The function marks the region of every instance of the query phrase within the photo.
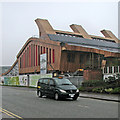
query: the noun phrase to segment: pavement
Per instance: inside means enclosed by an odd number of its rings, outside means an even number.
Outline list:
[[[118,95],[110,94],[106,94],[94,93],[84,92],[80,92],[80,97],[87,98],[96,99],[101,100],[112,101],[116,102],[120,102],[120,95],[116,94]]]

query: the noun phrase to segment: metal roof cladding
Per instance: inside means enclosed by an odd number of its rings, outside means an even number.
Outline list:
[[[82,38],[69,36],[58,35],[52,34],[48,34],[48,35],[50,39],[50,40],[62,42],[67,43],[70,45],[80,46],[85,47],[99,49],[107,51],[120,53],[120,43],[116,43],[104,41],[102,41],[91,39],[93,40],[89,39]]]

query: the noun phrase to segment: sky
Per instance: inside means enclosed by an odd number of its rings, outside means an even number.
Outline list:
[[[118,7],[118,37],[120,40],[120,2],[119,0]]]
[[[103,36],[100,32],[102,29],[111,30],[118,38],[118,0],[98,0],[94,1],[88,0],[90,1],[84,0],[73,0],[75,1],[69,0],[61,0],[61,2],[57,2],[54,0],[49,0],[39,1],[37,0],[33,2],[34,1],[29,1],[23,2],[15,1],[9,2],[6,0],[5,2],[1,1],[0,4],[0,55],[1,57],[0,62],[0,66],[6,66],[11,65],[15,62],[17,54],[28,39],[36,34],[38,37],[39,33],[38,28],[34,20],[38,18],[47,19],[50,23],[54,29],[58,30],[69,31],[73,32],[72,31],[69,26],[69,25],[74,24],[82,25],[85,30],[90,34],[94,35]]]

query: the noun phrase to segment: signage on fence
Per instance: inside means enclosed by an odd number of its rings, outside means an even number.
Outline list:
[[[10,76],[4,76],[4,85],[20,85],[19,81],[19,77],[18,76],[14,76],[8,77]]]
[[[28,86],[28,76],[26,75],[22,75],[18,76],[7,76],[1,77],[1,82],[3,80],[4,81],[4,85],[9,85],[24,86]],[[37,83],[40,78],[52,78],[52,74],[38,74],[36,75],[29,75],[29,82],[30,82],[29,86],[36,87],[37,87]]]
[[[30,86],[35,87],[37,87],[37,83],[40,78],[52,78],[52,74],[41,74],[39,75],[30,75]]]
[[[19,82],[21,86],[27,86],[28,84],[28,79],[27,75],[20,75],[19,78]]]

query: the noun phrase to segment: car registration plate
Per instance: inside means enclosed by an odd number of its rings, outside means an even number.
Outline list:
[[[74,97],[75,94],[69,94],[70,97]]]

